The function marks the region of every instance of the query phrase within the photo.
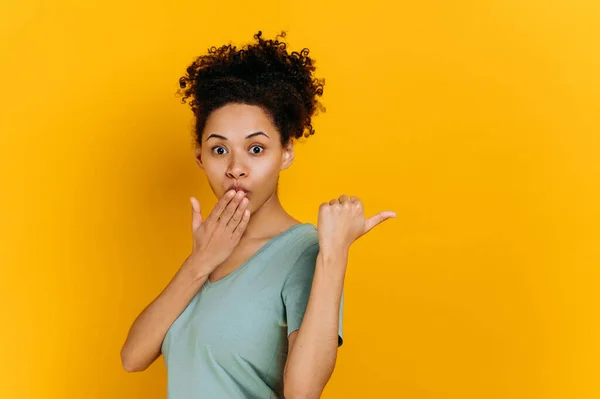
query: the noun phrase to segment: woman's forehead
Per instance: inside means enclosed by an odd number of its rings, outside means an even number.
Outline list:
[[[207,119],[204,130],[205,142],[211,136],[223,139],[234,140],[245,140],[251,138],[261,138],[274,140],[279,139],[277,130],[266,112],[261,108],[257,106],[244,104],[228,104],[212,112]]]

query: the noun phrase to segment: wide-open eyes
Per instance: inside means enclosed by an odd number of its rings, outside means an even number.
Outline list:
[[[251,152],[254,154],[258,154],[265,150],[264,149],[263,147],[258,145],[255,145],[251,147]]]
[[[217,155],[223,155],[226,151],[227,150],[223,147],[221,146],[217,146],[212,148],[213,153],[215,153]]]
[[[222,146],[216,146],[211,149],[215,155],[224,155],[228,152],[226,148]],[[260,154],[263,150],[264,152],[264,147],[263,147],[259,145],[254,145],[250,147],[250,152],[253,154]]]

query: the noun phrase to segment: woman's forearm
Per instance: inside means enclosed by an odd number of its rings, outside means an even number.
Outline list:
[[[284,385],[286,393],[286,398],[319,398],[333,371],[337,359],[339,315],[340,305],[348,256],[348,249],[332,251],[320,251],[317,258],[311,291],[305,313],[292,348],[290,348],[284,374]]]
[[[200,269],[196,264],[202,260],[190,255],[183,264],[169,283],[156,299],[147,306],[136,319],[130,329],[125,343],[121,351],[121,359],[123,367],[129,372],[142,371],[151,365],[160,355],[162,344],[168,330],[172,324],[183,311],[205,282],[208,277],[198,276],[195,270]]]

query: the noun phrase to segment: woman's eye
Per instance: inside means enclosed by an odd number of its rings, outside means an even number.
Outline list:
[[[211,149],[216,155],[223,155],[227,153],[227,151],[224,147],[220,146],[217,146]],[[251,147],[251,152],[254,154],[258,154],[260,153],[265,149],[261,146],[256,145]]]
[[[224,147],[217,146],[219,147],[213,147],[213,152],[217,154],[217,155],[221,155],[225,153],[226,151]]]

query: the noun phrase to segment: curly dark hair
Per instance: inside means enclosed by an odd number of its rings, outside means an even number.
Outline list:
[[[270,118],[280,133],[282,146],[288,144],[289,140],[312,136],[315,132],[311,124],[311,117],[321,111],[325,112],[325,107],[316,99],[323,94],[324,79],[313,78],[314,60],[309,57],[309,49],[305,48],[300,51],[288,53],[285,42],[278,40],[287,36],[284,30],[272,40],[262,39],[262,31],[253,36],[257,43],[249,44],[239,49],[231,44],[208,48],[208,54],[197,57],[193,63],[187,67],[187,74],[179,79],[180,88],[176,93],[182,97],[182,103],[189,99],[189,104],[195,116],[195,143],[201,146],[201,137],[207,119],[211,112],[229,103],[239,103],[260,106]]]

